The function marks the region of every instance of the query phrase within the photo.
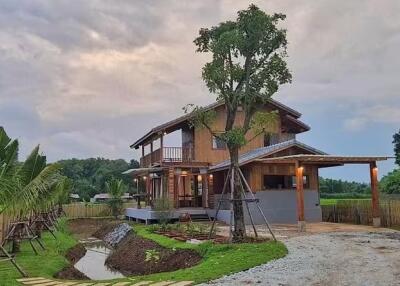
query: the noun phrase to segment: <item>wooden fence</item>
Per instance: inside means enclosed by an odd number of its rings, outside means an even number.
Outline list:
[[[371,201],[367,200],[343,200],[345,201],[340,201],[335,205],[321,206],[323,221],[329,222],[348,223],[367,225],[372,225],[372,210]],[[400,226],[400,200],[381,200],[380,205],[381,224],[385,227],[389,227]]]
[[[62,206],[68,218],[80,218],[103,217],[108,217],[112,215],[110,209],[107,204],[103,203],[104,204],[98,204],[76,203],[68,204]],[[7,231],[9,225],[14,219],[12,217],[2,214],[0,217],[0,243],[2,242]],[[123,208],[133,207],[137,204],[133,203],[124,203]]]

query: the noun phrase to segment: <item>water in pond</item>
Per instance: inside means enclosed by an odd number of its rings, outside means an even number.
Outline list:
[[[111,250],[105,246],[104,242],[100,241],[84,243],[87,250],[86,254],[74,265],[75,268],[84,274],[89,278],[93,280],[102,280],[120,278],[124,277],[120,272],[109,269],[105,264],[105,261],[109,254],[110,254]]]

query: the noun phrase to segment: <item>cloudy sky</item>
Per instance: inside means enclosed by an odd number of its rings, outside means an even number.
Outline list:
[[[206,104],[215,99],[208,93],[201,79],[201,69],[208,57],[194,53],[193,40],[201,27],[208,27],[228,19],[234,19],[238,10],[247,8],[249,1],[79,1],[25,1],[1,0],[0,8],[0,122],[12,136],[20,139],[22,157],[39,142],[51,161],[74,157],[138,158],[139,154],[129,149],[129,145],[151,127],[181,114],[183,105],[187,103]],[[311,131],[298,137],[301,141],[332,154],[355,155],[392,155],[392,134],[400,128],[400,56],[400,1],[299,1],[252,1],[269,13],[282,12],[288,16],[283,26],[288,29],[289,57],[288,62],[294,78],[293,83],[282,87],[274,98],[304,113],[302,119],[312,127]],[[368,180],[367,167],[337,167],[321,173],[326,176],[364,181]],[[392,169],[393,162],[380,164],[381,175]]]

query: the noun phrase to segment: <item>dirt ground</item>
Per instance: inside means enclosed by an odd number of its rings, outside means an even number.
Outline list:
[[[289,254],[285,257],[260,266],[213,281],[205,285],[297,285],[380,285],[400,285],[400,232],[383,228],[376,228],[344,224],[318,223],[307,225],[307,232],[299,233],[296,226],[280,225],[274,225],[273,228],[276,236],[286,244]],[[266,234],[264,227],[258,227],[261,233]]]
[[[94,233],[104,226],[116,220],[111,219],[103,219],[89,218],[86,218],[82,219],[77,219],[69,220],[68,223],[68,227],[71,232],[75,238],[79,240],[86,239],[93,236]]]

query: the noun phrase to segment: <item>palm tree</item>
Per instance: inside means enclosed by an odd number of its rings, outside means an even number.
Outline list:
[[[122,197],[124,193],[126,188],[121,179],[112,178],[111,180],[110,180],[105,183],[107,192],[110,196],[111,197],[108,202],[110,208],[113,216],[115,216],[116,219],[120,213],[122,209],[123,203]]]
[[[59,166],[55,164],[46,164],[46,156],[39,154],[39,146],[35,147],[27,158],[25,162],[21,163],[17,162],[18,152],[18,140],[11,140],[5,132],[4,128],[0,127],[0,214],[6,213],[18,218],[22,218],[30,216],[34,210],[49,203],[49,199],[54,191],[56,185],[62,178],[59,172]],[[19,241],[15,240],[13,243],[13,250],[19,251]]]

